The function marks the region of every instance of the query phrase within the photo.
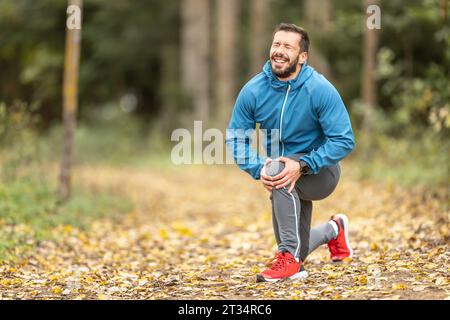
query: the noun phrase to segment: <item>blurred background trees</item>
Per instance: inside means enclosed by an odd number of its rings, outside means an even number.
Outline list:
[[[267,60],[274,27],[281,22],[290,22],[305,27],[312,39],[308,63],[325,75],[337,87],[349,111],[356,136],[356,150],[342,162],[347,187],[369,185],[369,190],[382,190],[381,195],[395,193],[399,197],[392,200],[400,208],[396,214],[410,221],[420,211],[427,215],[426,221],[436,221],[430,227],[448,237],[448,214],[450,170],[450,47],[448,0],[349,0],[343,1],[319,0],[83,0],[81,53],[79,69],[77,126],[74,136],[72,193],[68,202],[59,202],[56,193],[63,143],[63,77],[68,0],[0,0],[0,261],[9,254],[16,257],[36,241],[53,237],[53,229],[67,225],[86,229],[96,219],[121,217],[138,209],[151,218],[159,214],[169,219],[173,194],[167,186],[192,185],[187,179],[197,178],[197,169],[190,165],[176,169],[170,161],[172,129],[183,127],[193,131],[193,120],[204,119],[203,129],[226,126],[239,90],[249,79],[260,71]],[[176,203],[187,220],[198,215],[196,199],[205,200],[201,188],[188,190],[181,203]],[[379,198],[365,192],[362,201],[383,224],[394,216],[383,202],[369,208]],[[367,5],[375,3],[381,7],[381,29],[373,32],[366,29]],[[407,187],[407,191],[398,193],[398,184]],[[223,172],[238,170],[235,166],[227,166]],[[203,172],[210,173],[219,168],[206,167]],[[245,175],[234,172],[236,179],[246,179]],[[356,206],[354,215],[367,208]],[[221,179],[217,172],[207,179]],[[222,184],[217,180],[209,180],[211,185]],[[225,203],[222,210],[233,210]],[[240,180],[231,185],[242,185]]]
[[[293,0],[170,0],[166,1],[90,0],[84,2],[79,88],[79,130],[76,137],[81,149],[107,153],[110,159],[139,152],[146,148],[154,152],[168,145],[171,131],[180,126],[191,128],[193,119],[205,119],[205,125],[225,126],[239,90],[246,81],[259,72],[268,56],[272,30],[278,22],[293,22],[309,30],[312,43],[309,63],[329,78],[339,90],[351,115],[358,140],[366,134],[372,139],[358,146],[355,154],[366,148],[384,161],[401,162],[394,154],[407,153],[412,157],[430,155],[424,162],[430,167],[443,163],[447,174],[448,138],[450,126],[450,47],[450,30],[447,0],[377,1],[381,9],[381,28],[371,43],[365,27],[367,1]],[[62,114],[62,85],[65,27],[67,0],[0,0],[0,145],[4,147],[15,136],[13,123],[22,111],[32,113],[36,132],[58,138]],[[79,160],[90,158],[90,151],[78,155]],[[367,110],[367,101],[372,107]]]

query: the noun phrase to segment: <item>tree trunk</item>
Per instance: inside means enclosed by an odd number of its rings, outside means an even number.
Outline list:
[[[175,114],[177,105],[177,81],[178,73],[177,66],[173,62],[177,60],[179,49],[178,45],[171,43],[173,44],[163,44],[160,52],[161,74],[161,87],[160,92],[162,103],[162,108],[160,120],[163,133],[168,133],[178,125],[179,118],[172,116]]]
[[[442,19],[444,23],[447,22],[448,18],[448,12],[447,14],[448,8],[448,0],[441,0],[440,9]]]
[[[373,118],[373,110],[377,104],[376,72],[376,65],[378,48],[379,34],[379,30],[367,28],[366,24],[364,23],[363,61],[361,79],[362,86],[361,87],[361,97],[364,108],[362,128],[365,135],[369,135],[372,130],[373,124],[372,122]],[[378,0],[366,0],[364,6],[364,12],[370,4],[378,4]]]
[[[217,25],[216,26],[216,52],[215,56],[216,76],[216,91],[217,123],[220,127],[226,126],[226,122],[230,115],[234,103],[236,86],[236,31],[238,7],[239,2],[236,0],[218,0],[216,10]]]
[[[328,79],[333,82],[333,77],[331,67],[324,55],[318,50],[314,43],[314,35],[318,36],[322,33],[328,32],[330,28],[332,20],[332,5],[330,0],[306,0],[304,3],[304,12],[303,16],[305,20],[305,25],[306,31],[309,31],[311,44],[309,49],[310,53],[308,59],[308,64],[315,68],[319,72],[323,74]]]
[[[71,174],[71,170],[73,158],[73,143],[76,125],[76,120],[78,104],[78,76],[80,53],[82,0],[69,0],[67,5],[76,5],[80,10],[80,29],[66,29],[66,42],[64,70],[63,89],[63,124],[64,128],[62,157],[59,181],[58,196],[60,200],[64,201],[70,197]]]
[[[306,0],[304,3],[304,10],[305,12],[304,19],[307,19],[308,26],[316,28],[317,27],[325,31],[329,30],[331,26],[332,16],[332,5],[329,0]]]
[[[209,20],[209,0],[182,0],[181,5],[182,26],[181,69],[182,86],[192,100],[194,111],[194,115],[196,119],[206,121],[209,116]]]
[[[250,71],[252,75],[261,72],[264,63],[268,58],[269,54],[271,37],[268,31],[268,20],[269,4],[268,0],[251,0],[250,13],[250,51]]]

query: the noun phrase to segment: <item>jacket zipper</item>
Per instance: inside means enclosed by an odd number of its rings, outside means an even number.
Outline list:
[[[283,116],[285,107],[289,94],[291,87],[291,85],[288,85],[288,86],[283,104],[281,112],[280,121],[280,133],[279,140],[281,144],[282,148],[282,151],[281,156],[284,156],[284,144],[282,140],[282,134]]]

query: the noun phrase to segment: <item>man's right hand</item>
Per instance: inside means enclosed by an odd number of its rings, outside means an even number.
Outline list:
[[[261,170],[260,175],[260,179],[263,184],[264,187],[270,192],[271,192],[273,188],[273,184],[272,177],[267,175],[266,174],[266,167],[272,160],[271,158],[267,158],[264,165]]]

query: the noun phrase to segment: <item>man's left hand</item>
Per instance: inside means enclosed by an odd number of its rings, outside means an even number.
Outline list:
[[[285,157],[281,157],[275,160],[282,161],[285,165],[285,169],[277,175],[273,177],[273,184],[276,189],[279,189],[290,185],[288,192],[291,193],[295,186],[296,181],[300,178],[301,175],[299,162]]]

